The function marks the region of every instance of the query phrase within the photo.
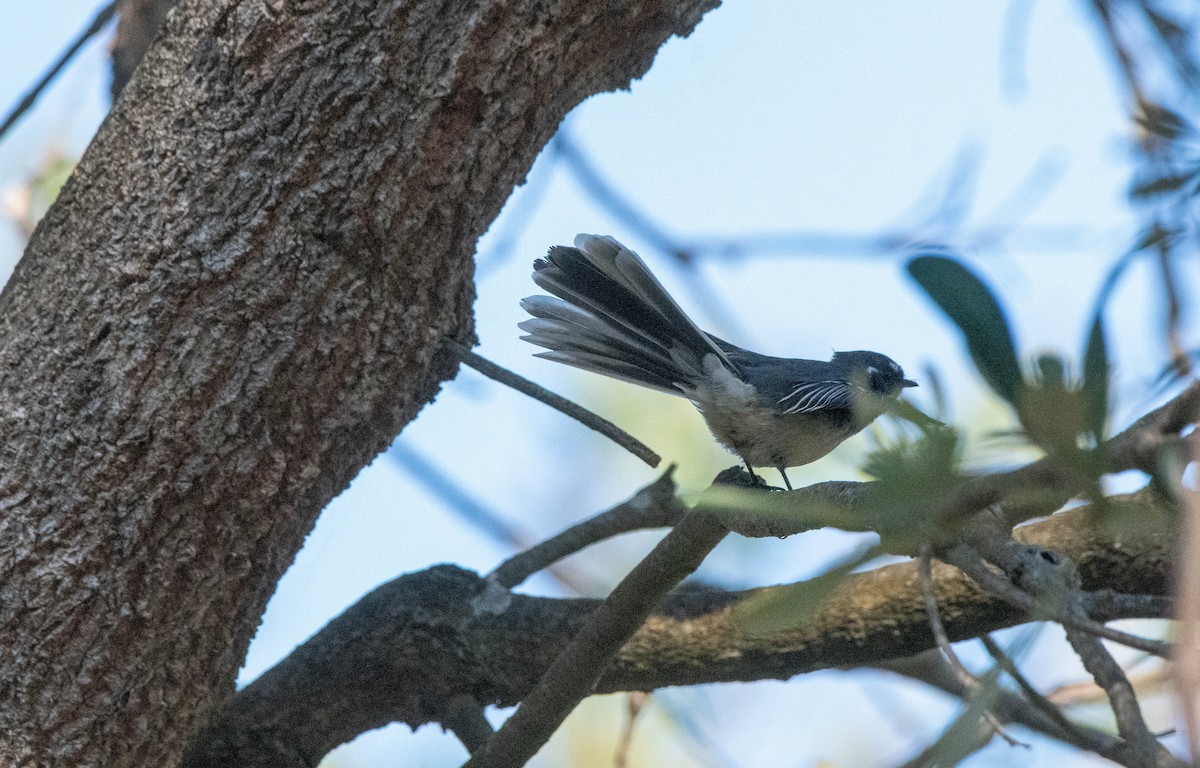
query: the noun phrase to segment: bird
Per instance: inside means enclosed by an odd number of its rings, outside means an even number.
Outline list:
[[[761,482],[754,467],[777,468],[788,490],[793,489],[785,469],[815,462],[879,417],[904,389],[917,386],[889,356],[867,350],[835,352],[829,361],[773,357],[744,349],[700,329],[670,295],[639,256],[609,235],[579,234],[572,247],[556,245],[533,264],[533,282],[549,294],[525,297],[520,304],[531,317],[517,324],[527,334],[520,338],[545,349],[536,356],[688,399],[698,408],[715,440],[741,459],[755,482]]]

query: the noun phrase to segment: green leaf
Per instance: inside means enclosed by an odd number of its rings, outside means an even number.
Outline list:
[[[863,464],[863,471],[877,479],[864,487],[856,511],[881,537],[881,545],[892,554],[913,554],[921,542],[937,537],[943,504],[960,490],[963,480],[960,470],[960,445],[958,433],[951,427],[927,431],[917,440],[901,439],[872,453]]]
[[[1087,428],[1092,434],[1097,444],[1104,439],[1108,412],[1109,382],[1109,362],[1102,315],[1097,313],[1092,324],[1083,355],[1083,389]]]
[[[1022,388],[1022,378],[1013,340],[1005,315],[994,295],[983,282],[959,262],[942,256],[924,255],[910,261],[907,268],[911,276],[962,332],[972,359],[985,380],[997,394],[1014,406],[1018,404]]]
[[[765,589],[734,606],[733,619],[742,631],[748,634],[769,634],[801,626],[812,618],[837,586],[856,568],[884,553],[877,544],[860,550],[819,576],[802,582]]]
[[[1068,389],[1067,363],[1059,354],[1047,352],[1038,355],[1034,360],[1035,380],[1040,387],[1057,392],[1062,392]]]
[[[945,423],[926,414],[906,399],[899,399],[895,400],[885,400],[881,404],[885,412],[893,416],[910,422],[925,432],[932,430],[948,428]]]

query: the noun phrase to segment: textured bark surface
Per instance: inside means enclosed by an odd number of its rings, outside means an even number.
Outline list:
[[[470,572],[447,566],[401,577],[375,590],[235,697],[190,751],[184,768],[236,765],[252,768],[301,768],[363,731],[394,721],[418,726],[445,720],[447,707],[462,695],[484,704],[513,705],[522,700],[596,607],[599,601],[511,596]],[[598,685],[597,691],[650,690],[667,686],[791,677],[807,671],[879,663],[934,647],[913,561],[849,576],[814,614],[794,627],[748,635],[738,623],[733,611],[740,602],[776,588],[731,592],[683,589],[668,598],[621,651]],[[1135,524],[1122,532],[1106,531],[1089,509],[1077,508],[1021,529],[1019,540],[1064,553],[1078,563],[1084,587],[1137,594],[1164,594],[1176,540],[1172,510],[1146,493],[1114,499],[1112,510]],[[986,593],[956,568],[936,563],[933,576],[941,614],[951,639],[963,639],[1029,620],[1013,607]]]
[[[690,31],[712,0],[585,2],[188,0],[176,9],[32,241],[0,300],[0,701],[0,763],[16,765],[165,765],[175,762],[187,737],[227,694],[268,596],[322,507],[410,421],[456,367],[439,346],[444,335],[470,341],[473,245],[568,110],[590,93],[622,86],[645,70],[665,38]]]

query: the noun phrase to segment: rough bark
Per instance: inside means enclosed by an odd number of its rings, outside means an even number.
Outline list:
[[[443,337],[471,340],[472,246],[568,110],[588,94],[625,85],[646,69],[665,38],[690,31],[713,0],[586,2],[189,0],[178,6],[32,241],[0,300],[0,750],[0,763],[27,765],[167,765],[178,759],[186,739],[227,694],[266,601],[322,507],[411,420],[457,367],[439,344]]]
[[[376,589],[235,697],[189,751],[185,768],[236,765],[252,768],[295,768],[313,764],[331,749],[367,730],[395,721],[418,726],[446,721],[448,706],[465,695],[482,704],[512,705],[521,701],[598,605],[598,601],[511,595],[466,570],[443,566],[399,578]],[[733,611],[740,602],[776,588],[743,591],[681,590],[670,596],[620,652],[597,686],[597,692],[656,689],[667,686],[785,678],[819,669],[878,664],[935,647],[912,561],[848,577],[813,615],[793,627],[750,635],[739,626]],[[1105,513],[1130,524],[1109,530],[1090,508],[1077,508],[1020,529],[1018,540],[1064,553],[1078,563],[1084,589],[1111,589],[1121,593],[1163,595],[1167,589],[1175,538],[1172,510],[1149,492],[1113,499]],[[1010,605],[988,594],[957,569],[938,563],[933,570],[940,612],[951,640],[963,639],[1030,620]]]

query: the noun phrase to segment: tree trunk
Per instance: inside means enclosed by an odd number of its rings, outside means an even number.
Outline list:
[[[471,341],[473,245],[569,109],[591,93],[623,86],[646,69],[665,38],[690,31],[713,0],[587,2],[187,0],[176,9],[32,241],[0,300],[0,703],[0,763],[16,765],[167,765],[176,762],[186,739],[228,693],[266,601],[323,506],[411,420],[457,366],[441,346],[442,337]]]

